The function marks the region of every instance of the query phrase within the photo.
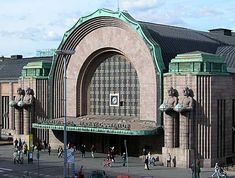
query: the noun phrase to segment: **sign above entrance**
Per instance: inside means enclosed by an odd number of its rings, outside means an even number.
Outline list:
[[[127,135],[154,135],[158,133],[162,132],[162,130],[161,126],[156,126],[156,122],[144,120],[140,120],[137,118],[129,116],[105,116],[89,115],[85,115],[87,116],[75,117],[68,117],[67,120],[68,125],[67,126],[67,131],[83,132],[96,133],[112,134]],[[56,118],[58,119],[45,120],[43,121],[41,120],[36,123],[33,123],[32,126],[34,128],[43,129],[62,130],[64,129],[63,122],[63,118]]]
[[[81,121],[79,124],[79,126],[83,127],[87,127],[102,128],[117,129],[121,130],[125,129],[126,130],[130,130],[131,126],[130,124],[126,123],[113,123],[97,122],[85,122]]]
[[[158,127],[147,130],[116,130],[112,129],[96,128],[83,127],[67,126],[67,131],[81,132],[94,133],[111,134],[126,135],[130,135],[134,136],[134,135],[138,136],[155,135],[162,132],[162,127]],[[63,126],[42,124],[33,123],[32,126],[33,128],[42,129],[60,130],[63,131],[64,127]]]

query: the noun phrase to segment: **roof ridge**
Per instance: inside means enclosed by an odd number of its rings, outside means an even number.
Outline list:
[[[173,25],[169,25],[157,23],[142,21],[136,21],[139,23],[145,24],[143,23],[147,24],[146,23],[154,25],[157,25],[169,27],[181,29],[192,30],[192,29],[184,27],[175,26]]]

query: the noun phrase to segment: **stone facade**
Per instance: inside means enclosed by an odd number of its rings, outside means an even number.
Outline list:
[[[99,10],[94,13],[79,20],[74,27],[65,34],[59,49],[69,50],[76,50],[75,54],[54,56],[52,61],[46,62],[42,60],[37,62],[30,62],[22,68],[20,76],[14,80],[1,80],[0,85],[0,110],[2,130],[2,134],[12,134],[16,138],[26,138],[26,135],[33,133],[35,143],[43,141],[49,142],[53,149],[63,144],[63,135],[62,124],[54,121],[63,119],[65,110],[67,111],[66,116],[78,120],[68,127],[68,141],[78,145],[84,144],[88,146],[96,143],[97,151],[106,152],[108,146],[116,145],[117,151],[122,152],[124,148],[122,143],[127,140],[130,155],[141,155],[143,147],[153,153],[162,155],[161,159],[165,166],[167,157],[170,152],[172,158],[176,156],[176,167],[189,168],[194,159],[200,159],[203,167],[212,167],[216,162],[225,163],[234,158],[235,148],[235,93],[233,89],[235,85],[235,78],[232,73],[228,73],[224,58],[217,55],[193,50],[197,47],[192,47],[193,53],[176,54],[169,64],[167,45],[161,47],[161,39],[158,44],[153,33],[155,26],[150,24],[147,28],[123,12],[113,12],[105,10]],[[108,125],[112,125],[112,129],[94,127],[88,117],[94,113],[99,123],[106,122],[105,117],[113,116],[114,126],[110,119]],[[27,107],[15,105],[9,106],[11,101],[28,103],[33,97],[35,101]],[[112,94],[117,94],[119,103],[115,106],[111,106],[109,98]],[[35,92],[29,96],[17,93],[18,87],[24,90],[31,89]],[[67,72],[67,95],[64,99],[64,72]],[[202,46],[206,48],[210,45],[215,46],[211,39],[206,39]],[[74,123],[80,123],[85,117],[86,123],[84,127]],[[67,62],[67,71],[63,67],[64,58]],[[144,127],[132,127],[139,123],[144,124]],[[174,49],[170,47],[170,56],[172,57]],[[190,39],[192,44],[198,39]],[[163,25],[158,29],[160,34]],[[123,129],[128,122],[127,130]],[[123,124],[119,128],[114,125]],[[150,122],[152,127],[147,127]],[[169,68],[167,72],[164,68]]]
[[[179,113],[179,147],[173,147],[166,144],[163,149],[163,154],[166,160],[168,153],[181,158],[177,159],[177,165],[180,167],[189,167],[193,159],[200,159],[203,167],[211,167],[217,162],[226,163],[226,160],[233,155],[232,149],[233,145],[228,140],[232,141],[232,130],[231,128],[234,117],[232,110],[234,110],[233,106],[234,98],[234,90],[229,90],[235,82],[233,77],[224,73],[211,74],[199,73],[183,73],[173,72],[165,75],[164,80],[164,92],[167,99],[167,88],[174,86],[179,93],[179,100],[183,100],[183,94],[182,92],[187,85],[193,92],[193,99],[194,101],[193,110],[185,114]],[[172,134],[172,130],[169,133],[168,129],[173,129],[170,123],[164,124],[165,130],[165,140],[168,139],[167,135]],[[166,112],[164,115],[164,119],[169,121],[169,116]],[[190,54],[185,54],[185,56],[190,56]]]

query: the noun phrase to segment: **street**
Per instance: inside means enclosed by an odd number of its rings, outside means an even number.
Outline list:
[[[104,170],[109,178],[114,178],[118,175],[129,175],[133,178],[140,178],[144,176],[149,176],[153,178],[191,178],[191,169],[171,168],[173,167],[156,166],[150,167],[150,170],[144,170],[144,165],[142,160],[138,158],[134,157],[129,157],[129,162],[128,167],[122,167],[122,161],[121,156],[117,156],[114,164],[113,162],[111,167],[103,167],[103,162],[106,155],[101,153],[96,153],[94,158],[92,158],[90,152],[86,152],[86,157],[82,159],[80,153],[76,152],[75,157],[75,165],[76,173],[83,165],[83,173],[87,178],[93,170]],[[13,164],[12,155],[14,149],[12,145],[0,145],[0,178],[21,178],[25,175],[31,178],[63,178],[63,158],[58,158],[56,149],[55,151],[54,149],[49,157],[47,150],[40,152],[39,161],[36,157],[36,152],[34,152],[33,159],[33,163],[28,164],[26,156],[23,164]],[[201,170],[201,178],[208,178],[213,172],[213,168],[205,169],[207,168]],[[71,166],[69,169],[69,173],[71,176]],[[228,174],[231,175],[231,173]]]

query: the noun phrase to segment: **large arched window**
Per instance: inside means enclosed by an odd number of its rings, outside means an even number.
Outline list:
[[[123,116],[139,116],[139,106],[140,100],[139,102],[140,97],[139,84],[138,77],[136,71],[128,60],[122,55],[117,54],[102,60],[103,62],[98,66],[93,74],[90,84],[88,88],[88,113],[94,115],[100,115]],[[111,96],[118,96],[118,102],[115,106],[110,102]]]

